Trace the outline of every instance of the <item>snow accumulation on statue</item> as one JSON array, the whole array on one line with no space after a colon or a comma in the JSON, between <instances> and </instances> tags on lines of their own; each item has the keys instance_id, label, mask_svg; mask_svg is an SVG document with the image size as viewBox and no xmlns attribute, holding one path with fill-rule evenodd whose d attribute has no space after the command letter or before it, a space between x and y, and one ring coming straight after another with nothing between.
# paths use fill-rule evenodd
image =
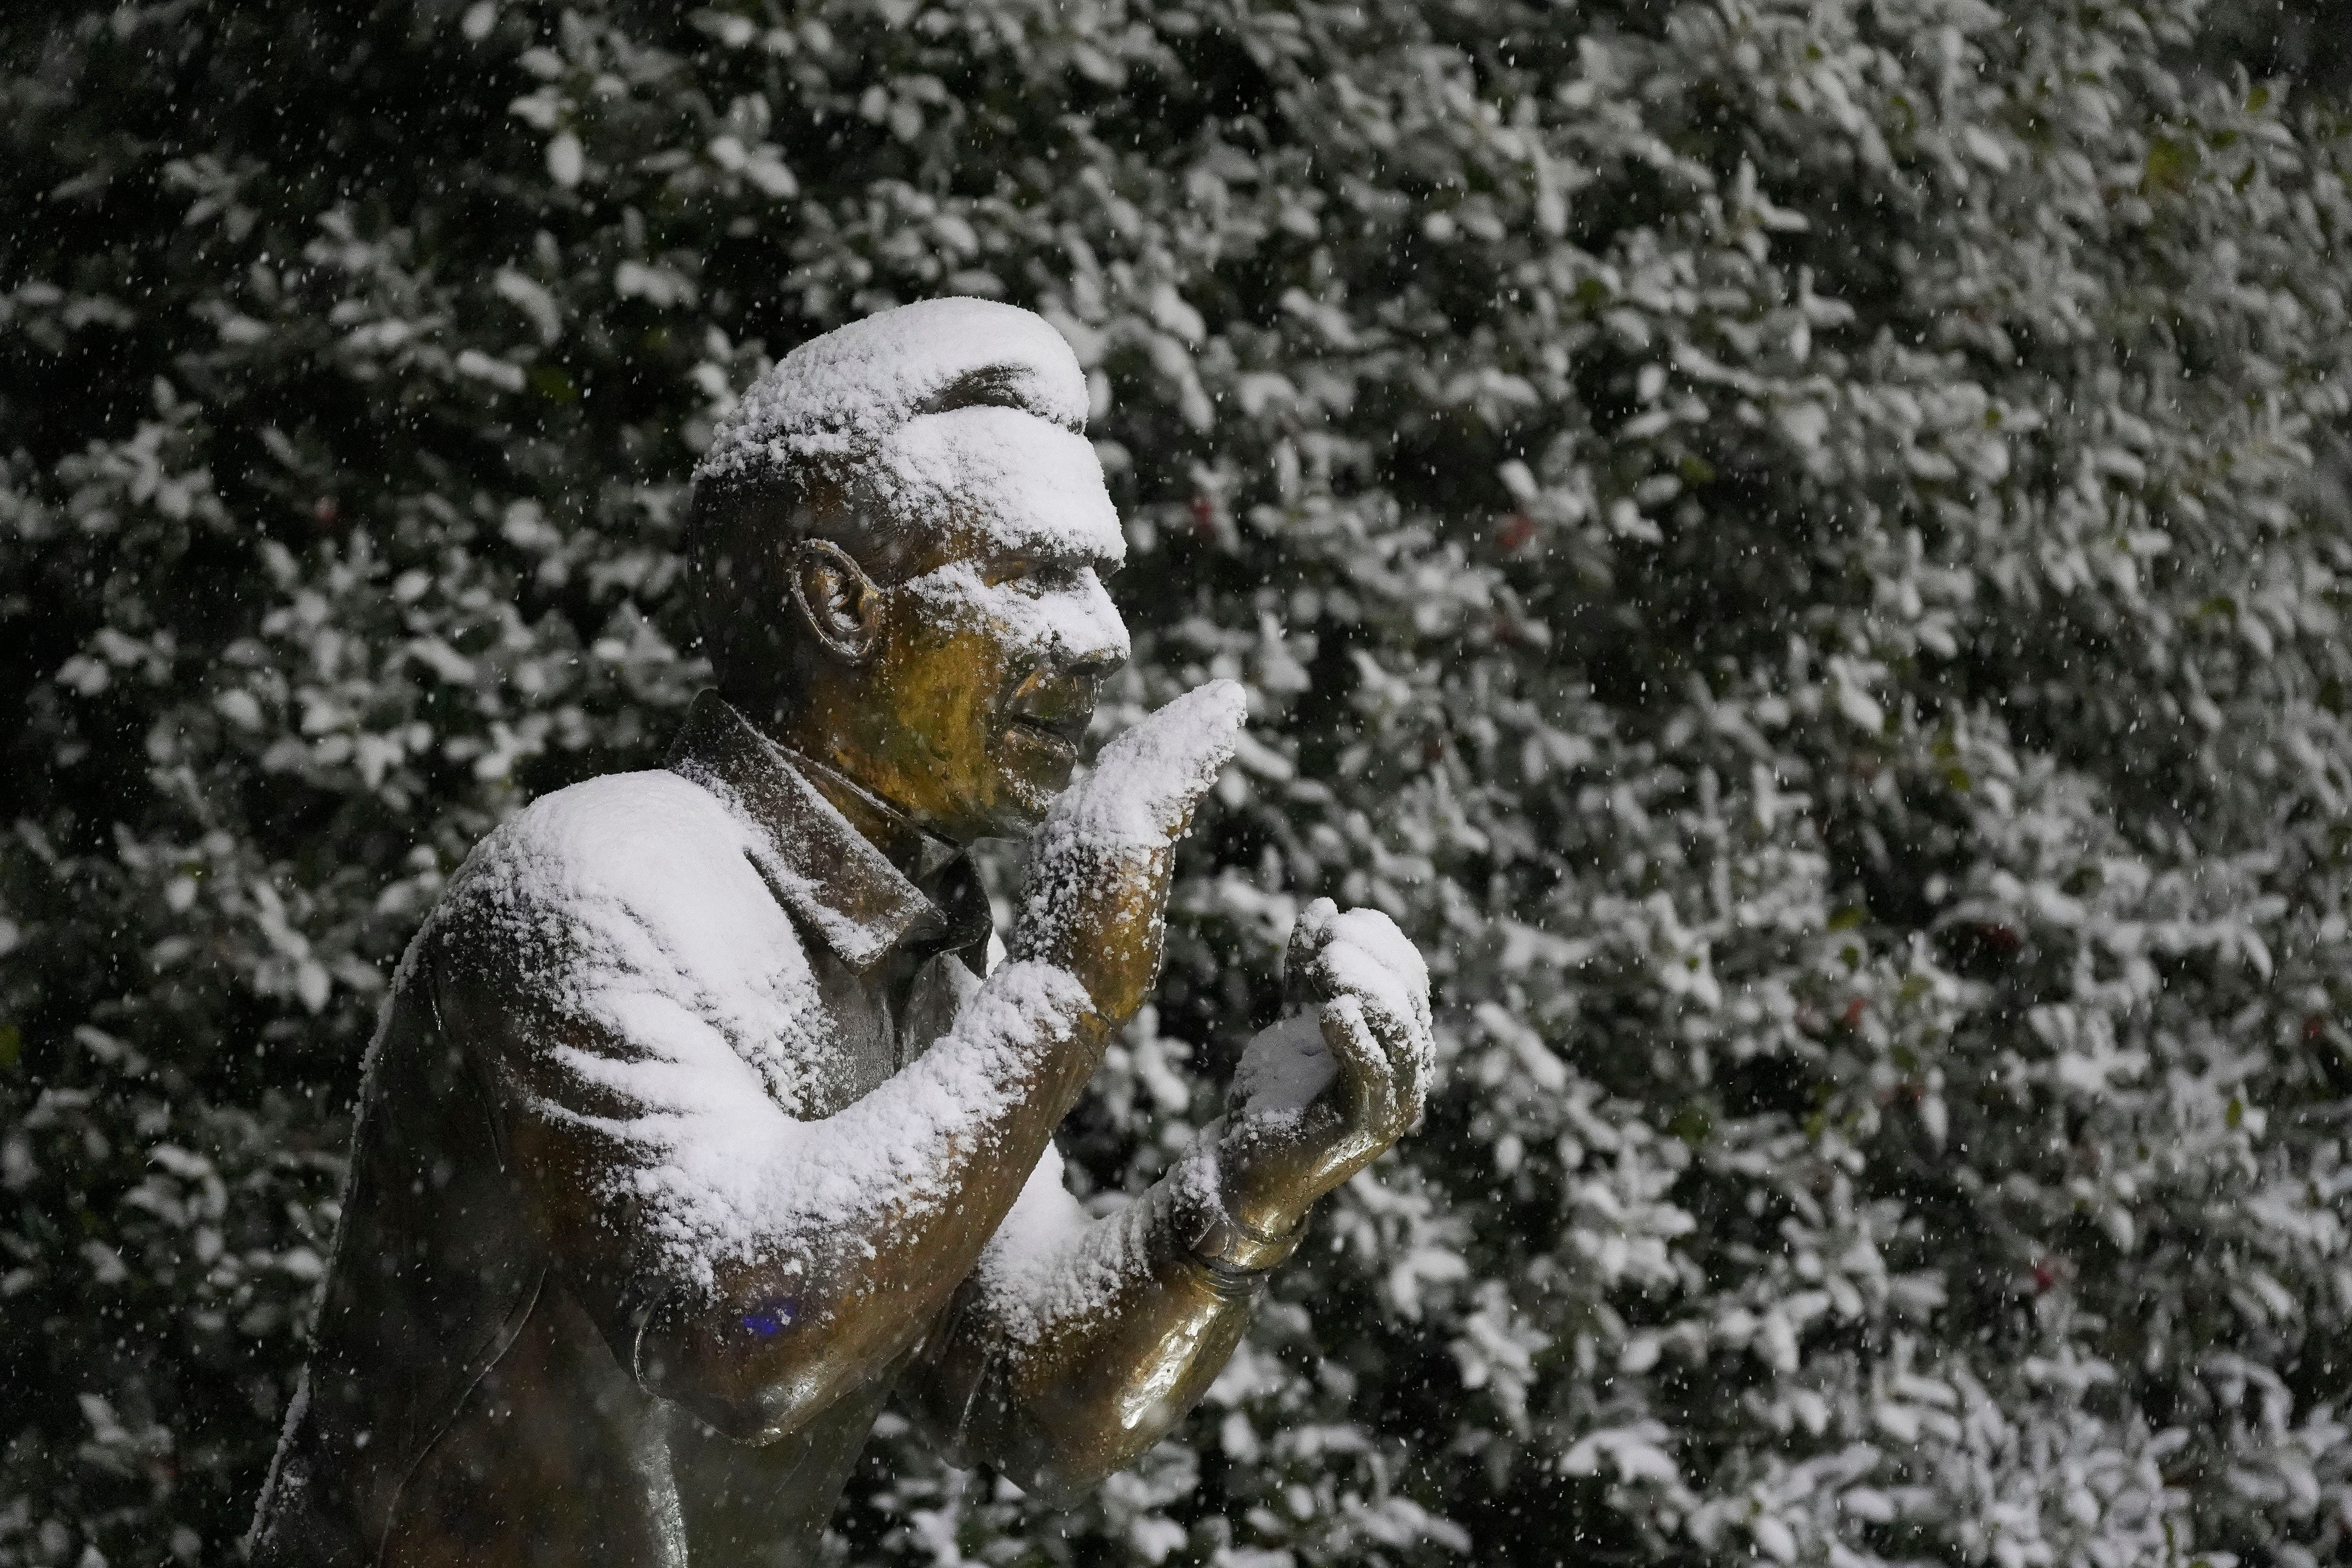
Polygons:
<instances>
[{"instance_id":1,"label":"snow accumulation on statue","mask_svg":"<svg viewBox=\"0 0 2352 1568\"><path fill-rule=\"evenodd\" d=\"M312 1355L260 1504L252 1550L262 1564L795 1563L811 1559L853 1461L890 1401L959 1464L983 1462L1052 1499L1076 1495L1162 1436L1221 1369L1315 1201L1384 1150L1417 1119L1431 1068L1426 970L1384 915L1310 905L1286 955L1286 1016L1249 1046L1224 1115L1149 1194L1097 1219L1064 1191L1051 1134L1157 974L1171 849L1235 743L1245 704L1230 681L1194 689L1111 742L1074 785L1078 742L1128 640L1102 580L1123 558L1123 535L1083 426L1087 386L1067 344L1039 317L999 303L942 299L882 313L802 345L751 387L696 472L688 566L717 684L696 700L663 770L600 778L547 795L481 842L402 963L364 1072L353 1162ZM1001 956L968 845L1027 837L1029 877Z\"/></svg>"}]
</instances>

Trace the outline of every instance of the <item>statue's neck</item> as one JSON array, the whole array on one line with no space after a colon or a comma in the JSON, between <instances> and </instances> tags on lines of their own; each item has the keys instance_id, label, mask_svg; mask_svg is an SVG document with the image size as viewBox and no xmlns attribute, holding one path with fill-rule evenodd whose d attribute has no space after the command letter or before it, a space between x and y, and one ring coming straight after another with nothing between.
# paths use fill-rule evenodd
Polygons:
<instances>
[{"instance_id":1,"label":"statue's neck","mask_svg":"<svg viewBox=\"0 0 2352 1568\"><path fill-rule=\"evenodd\" d=\"M850 825L917 886L929 886L941 869L962 855L962 847L923 828L911 816L838 767L786 738L774 738L805 778Z\"/></svg>"}]
</instances>

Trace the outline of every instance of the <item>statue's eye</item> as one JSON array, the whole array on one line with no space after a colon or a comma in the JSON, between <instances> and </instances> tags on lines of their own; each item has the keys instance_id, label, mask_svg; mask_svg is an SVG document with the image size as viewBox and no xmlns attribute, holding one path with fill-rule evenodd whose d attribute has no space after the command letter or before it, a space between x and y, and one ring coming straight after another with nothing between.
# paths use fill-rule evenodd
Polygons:
<instances>
[{"instance_id":1,"label":"statue's eye","mask_svg":"<svg viewBox=\"0 0 2352 1568\"><path fill-rule=\"evenodd\" d=\"M1018 388L1019 371L1011 366L992 366L968 372L959 376L924 401L917 412L923 414L937 414L962 408L986 406L1025 408Z\"/></svg>"},{"instance_id":2,"label":"statue's eye","mask_svg":"<svg viewBox=\"0 0 2352 1568\"><path fill-rule=\"evenodd\" d=\"M1032 595L1065 593L1079 589L1087 566L1077 563L1015 557L1004 559L982 568L982 579L991 586L1011 585Z\"/></svg>"}]
</instances>

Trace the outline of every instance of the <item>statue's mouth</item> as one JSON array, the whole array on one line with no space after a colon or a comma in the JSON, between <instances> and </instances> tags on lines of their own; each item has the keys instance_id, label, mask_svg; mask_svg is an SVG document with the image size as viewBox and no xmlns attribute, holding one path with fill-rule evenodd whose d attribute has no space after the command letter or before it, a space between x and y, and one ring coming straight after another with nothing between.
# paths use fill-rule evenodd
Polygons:
<instances>
[{"instance_id":1,"label":"statue's mouth","mask_svg":"<svg viewBox=\"0 0 2352 1568\"><path fill-rule=\"evenodd\" d=\"M1022 713L1012 716L1012 726L1052 745L1075 753L1088 721L1084 714L1058 717L1030 713Z\"/></svg>"},{"instance_id":2,"label":"statue's mouth","mask_svg":"<svg viewBox=\"0 0 2352 1568\"><path fill-rule=\"evenodd\" d=\"M1025 733L1039 748L1061 762L1075 762L1097 703L1094 681L1050 669L1034 672L1013 694L1005 708L1010 729Z\"/></svg>"}]
</instances>

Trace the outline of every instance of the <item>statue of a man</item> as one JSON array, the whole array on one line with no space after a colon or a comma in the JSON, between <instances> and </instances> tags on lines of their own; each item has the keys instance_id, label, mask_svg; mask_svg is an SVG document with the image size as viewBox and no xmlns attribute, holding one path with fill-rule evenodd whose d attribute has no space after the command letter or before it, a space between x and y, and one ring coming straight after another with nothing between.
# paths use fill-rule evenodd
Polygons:
<instances>
[{"instance_id":1,"label":"statue of a man","mask_svg":"<svg viewBox=\"0 0 2352 1568\"><path fill-rule=\"evenodd\" d=\"M1048 1498L1068 1498L1131 1459L1180 1419L1223 1363L1315 1201L1388 1146L1417 1119L1431 1059L1425 970L1386 917L1316 904L1301 919L1286 961L1289 1016L1251 1043L1224 1116L1147 1195L1098 1219L1065 1193L1051 1134L1156 976L1171 846L1234 746L1244 699L1230 682L1195 689L1111 742L1083 783L1070 785L1079 737L1128 640L1103 584L1124 542L1083 424L1088 392L1070 349L1040 318L1000 304L948 299L883 313L803 345L754 385L697 471L689 558L718 689L696 700L665 770L599 778L543 797L479 845L407 953L365 1067L354 1158L312 1358L264 1494L253 1544L263 1564L704 1565L807 1562L878 1412L891 1399L959 1465L984 1461ZM964 850L977 837L1031 836L1028 886L995 963L989 906Z\"/></svg>"}]
</instances>

